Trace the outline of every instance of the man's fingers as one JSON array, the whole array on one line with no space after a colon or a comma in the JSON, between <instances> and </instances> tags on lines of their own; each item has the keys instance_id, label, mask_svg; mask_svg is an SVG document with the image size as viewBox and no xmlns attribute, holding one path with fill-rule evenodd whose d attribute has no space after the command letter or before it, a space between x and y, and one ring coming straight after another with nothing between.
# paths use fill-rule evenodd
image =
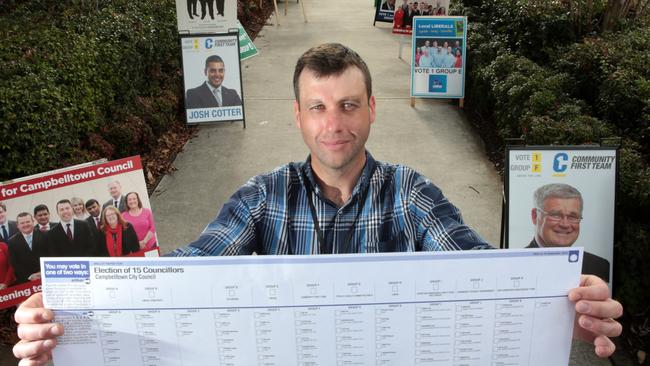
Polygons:
<instances>
[{"instance_id":1,"label":"man's fingers","mask_svg":"<svg viewBox=\"0 0 650 366\"><path fill-rule=\"evenodd\" d=\"M33 341L46 339L53 338L59 336L63 334L63 325L56 323L46 323L44 324L19 324L17 332L19 338L23 340L29 341Z\"/></svg>"},{"instance_id":2,"label":"man's fingers","mask_svg":"<svg viewBox=\"0 0 650 366\"><path fill-rule=\"evenodd\" d=\"M46 309L42 308L26 308L17 310L14 316L16 323L21 324L38 324L47 323L51 321L54 316L51 310Z\"/></svg>"},{"instance_id":3,"label":"man's fingers","mask_svg":"<svg viewBox=\"0 0 650 366\"><path fill-rule=\"evenodd\" d=\"M23 359L19 362L18 366L42 366L47 364L51 358L49 354L43 354L39 356L39 357L27 359Z\"/></svg>"},{"instance_id":4,"label":"man's fingers","mask_svg":"<svg viewBox=\"0 0 650 366\"><path fill-rule=\"evenodd\" d=\"M617 301L611 299L607 299L603 301L595 301L581 300L577 302L575 306L575 310L580 314L584 314L599 318L618 318L622 315L623 311L622 305Z\"/></svg>"},{"instance_id":5,"label":"man's fingers","mask_svg":"<svg viewBox=\"0 0 650 366\"><path fill-rule=\"evenodd\" d=\"M569 293L569 301L575 302L582 299L587 300L604 300L610 297L609 293L609 289L607 285L603 280L596 276L590 275L581 275L580 287L572 289Z\"/></svg>"},{"instance_id":6,"label":"man's fingers","mask_svg":"<svg viewBox=\"0 0 650 366\"><path fill-rule=\"evenodd\" d=\"M40 365L39 360L45 362L51 358L51 350L56 346L56 339L46 339L48 340L36 341L26 341L22 340L15 345L13 349L14 357L21 359L26 359L24 364L21 360L20 365L32 365L30 364ZM36 363L29 363L29 361L33 361Z\"/></svg>"},{"instance_id":7,"label":"man's fingers","mask_svg":"<svg viewBox=\"0 0 650 366\"><path fill-rule=\"evenodd\" d=\"M611 356L614 352L616 348L613 342L608 338L604 336L599 336L594 340L595 352L598 356L603 358Z\"/></svg>"},{"instance_id":8,"label":"man's fingers","mask_svg":"<svg viewBox=\"0 0 650 366\"><path fill-rule=\"evenodd\" d=\"M28 323L42 323L51 321L53 319L53 315L52 311L43 308L42 293L38 293L33 295L20 305L17 310L14 317L17 323L21 324Z\"/></svg>"},{"instance_id":9,"label":"man's fingers","mask_svg":"<svg viewBox=\"0 0 650 366\"><path fill-rule=\"evenodd\" d=\"M607 319L600 319L596 318L586 315L580 315L578 322L581 327L592 332L597 335L603 335L607 337L616 337L620 335L622 331L622 328L621 324L614 320L609 318Z\"/></svg>"}]
</instances>

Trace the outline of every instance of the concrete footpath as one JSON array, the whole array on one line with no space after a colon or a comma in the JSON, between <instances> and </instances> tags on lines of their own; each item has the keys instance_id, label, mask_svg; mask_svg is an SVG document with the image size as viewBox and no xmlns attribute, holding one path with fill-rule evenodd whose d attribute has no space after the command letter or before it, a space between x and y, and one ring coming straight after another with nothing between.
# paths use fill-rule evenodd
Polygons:
<instances>
[{"instance_id":1,"label":"concrete footpath","mask_svg":"<svg viewBox=\"0 0 650 366\"><path fill-rule=\"evenodd\" d=\"M486 157L481 139L466 120L456 101L418 99L414 108L409 107L410 43L403 48L404 61L398 58L399 37L391 34L389 24L379 23L373 28L374 9L372 0L304 0L309 22L304 22L300 6L294 1L289 2L289 14L284 17L281 4L280 26L267 25L254 42L261 54L242 63L243 88L247 129L243 129L241 123L222 123L201 127L197 137L189 141L174 163L177 170L163 179L151 197L159 239L164 253L191 242L215 216L226 200L250 177L290 161L304 161L308 152L294 123L292 109L293 97L292 76L296 59L310 47L327 42L340 42L357 51L367 62L373 77L373 88L377 101L377 118L372 128L367 148L377 160L408 165L429 177L462 212L465 220L487 240L497 246L500 234L502 183L493 166ZM609 365L608 360L598 360L592 356L591 345L574 345L571 365ZM10 361L0 358L0 365L10 365ZM272 15L268 22L276 22Z\"/></svg>"}]
</instances>

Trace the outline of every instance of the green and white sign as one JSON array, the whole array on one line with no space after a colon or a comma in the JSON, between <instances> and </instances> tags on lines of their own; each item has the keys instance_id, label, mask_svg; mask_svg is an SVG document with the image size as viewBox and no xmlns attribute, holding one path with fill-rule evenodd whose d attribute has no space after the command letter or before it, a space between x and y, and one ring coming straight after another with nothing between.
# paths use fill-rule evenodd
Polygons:
<instances>
[{"instance_id":1,"label":"green and white sign","mask_svg":"<svg viewBox=\"0 0 650 366\"><path fill-rule=\"evenodd\" d=\"M252 41L239 21L237 21L239 35L240 53L240 60L244 60L254 56L258 54L258 50Z\"/></svg>"}]
</instances>

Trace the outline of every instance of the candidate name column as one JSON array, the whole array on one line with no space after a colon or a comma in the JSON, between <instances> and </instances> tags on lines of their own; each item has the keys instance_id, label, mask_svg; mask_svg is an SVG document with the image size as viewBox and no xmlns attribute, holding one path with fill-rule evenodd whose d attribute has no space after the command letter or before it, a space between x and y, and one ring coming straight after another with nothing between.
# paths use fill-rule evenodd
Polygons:
<instances>
[{"instance_id":1,"label":"candidate name column","mask_svg":"<svg viewBox=\"0 0 650 366\"><path fill-rule=\"evenodd\" d=\"M335 325L332 321L336 307L332 306L333 296L333 286L328 283L307 280L295 282L293 288L294 304L313 306L298 307L293 310L296 351L296 361L299 366L312 366L332 364L332 358L336 351L335 342Z\"/></svg>"},{"instance_id":2,"label":"candidate name column","mask_svg":"<svg viewBox=\"0 0 650 366\"><path fill-rule=\"evenodd\" d=\"M455 291L455 284L450 280L444 280L440 278L421 279L416 283L416 301L437 301L426 303L416 303L415 308L414 320L415 326L415 347L414 356L416 365L448 365L452 364L454 343L455 305L451 300Z\"/></svg>"},{"instance_id":3,"label":"candidate name column","mask_svg":"<svg viewBox=\"0 0 650 366\"><path fill-rule=\"evenodd\" d=\"M341 305L336 307L334 319L335 325L336 353L337 365L371 365L375 363L374 350L375 341L374 322L375 317L373 306L369 306L364 303L374 301L373 283L369 281L348 281L335 283L335 301Z\"/></svg>"}]
</instances>

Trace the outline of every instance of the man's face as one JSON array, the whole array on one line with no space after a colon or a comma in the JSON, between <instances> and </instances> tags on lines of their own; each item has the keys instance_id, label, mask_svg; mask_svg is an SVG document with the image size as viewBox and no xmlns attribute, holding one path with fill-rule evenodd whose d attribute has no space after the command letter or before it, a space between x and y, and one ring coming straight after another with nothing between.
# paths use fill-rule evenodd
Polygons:
<instances>
[{"instance_id":1,"label":"man's face","mask_svg":"<svg viewBox=\"0 0 650 366\"><path fill-rule=\"evenodd\" d=\"M120 197L121 195L121 186L119 182L113 182L108 185L109 193L110 194L112 198L116 199Z\"/></svg>"},{"instance_id":2,"label":"man's face","mask_svg":"<svg viewBox=\"0 0 650 366\"><path fill-rule=\"evenodd\" d=\"M430 43L427 39L425 42L425 46L428 47L430 46Z\"/></svg>"},{"instance_id":3,"label":"man's face","mask_svg":"<svg viewBox=\"0 0 650 366\"><path fill-rule=\"evenodd\" d=\"M46 210L41 210L37 212L36 211L35 217L38 224L43 225L47 225L49 222L49 212Z\"/></svg>"},{"instance_id":4,"label":"man's face","mask_svg":"<svg viewBox=\"0 0 650 366\"><path fill-rule=\"evenodd\" d=\"M30 214L26 216L18 217L17 222L17 226L20 232L27 235L32 233L34 224L33 223L33 219Z\"/></svg>"},{"instance_id":5,"label":"man's face","mask_svg":"<svg viewBox=\"0 0 650 366\"><path fill-rule=\"evenodd\" d=\"M580 200L576 198L567 199L550 197L546 199L542 208L546 214L534 208L532 212L533 223L536 227L536 238L542 246L549 247L567 247L572 245L578 238L580 230L580 222L572 223L568 220L569 216L580 217L581 213ZM561 216L561 220L553 219L553 216Z\"/></svg>"},{"instance_id":6,"label":"man's face","mask_svg":"<svg viewBox=\"0 0 650 366\"><path fill-rule=\"evenodd\" d=\"M0 224L4 224L6 221L6 212L0 205Z\"/></svg>"},{"instance_id":7,"label":"man's face","mask_svg":"<svg viewBox=\"0 0 650 366\"><path fill-rule=\"evenodd\" d=\"M99 217L100 213L100 207L98 203L94 202L92 202L94 203L87 208L87 209L91 216L95 217Z\"/></svg>"},{"instance_id":8,"label":"man's face","mask_svg":"<svg viewBox=\"0 0 650 366\"><path fill-rule=\"evenodd\" d=\"M72 219L73 212L72 207L70 203L61 203L57 205L57 213L61 220L65 222L70 222Z\"/></svg>"},{"instance_id":9,"label":"man's face","mask_svg":"<svg viewBox=\"0 0 650 366\"><path fill-rule=\"evenodd\" d=\"M369 135L370 127L375 118L375 100L373 95L368 99L364 78L361 70L355 67L350 67L339 75L326 76L318 78L312 70L304 69L299 78L300 101L294 102L294 110L296 125L301 131L304 140L310 150L312 159L312 165L316 171L343 172L353 172L365 162L365 143Z\"/></svg>"},{"instance_id":10,"label":"man's face","mask_svg":"<svg viewBox=\"0 0 650 366\"><path fill-rule=\"evenodd\" d=\"M217 88L221 85L225 76L225 67L223 62L210 62L207 66L204 71L208 81L212 87Z\"/></svg>"}]
</instances>

